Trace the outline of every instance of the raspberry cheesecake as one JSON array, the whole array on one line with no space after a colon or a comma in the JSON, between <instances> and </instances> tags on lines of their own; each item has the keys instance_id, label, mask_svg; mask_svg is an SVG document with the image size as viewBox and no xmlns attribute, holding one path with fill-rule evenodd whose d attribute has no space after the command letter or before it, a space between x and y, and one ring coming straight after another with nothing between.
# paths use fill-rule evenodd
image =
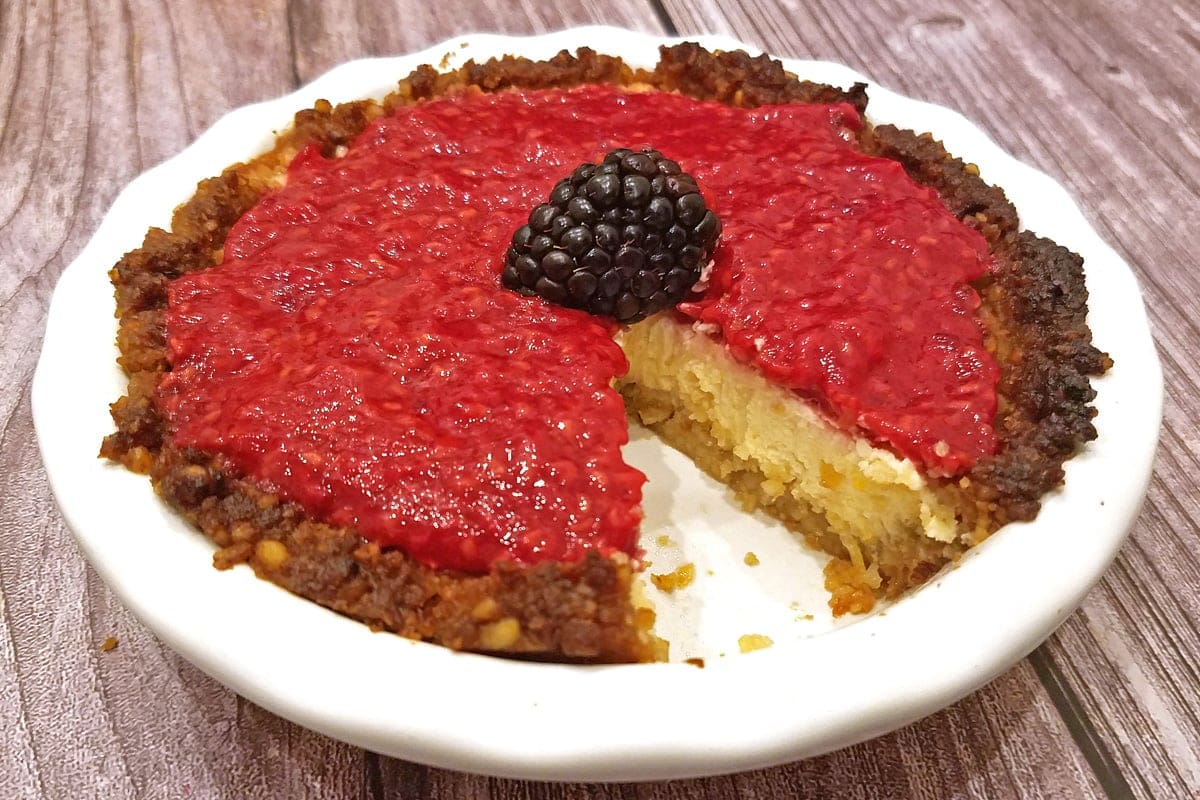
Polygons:
<instances>
[{"instance_id":1,"label":"raspberry cheesecake","mask_svg":"<svg viewBox=\"0 0 1200 800\"><path fill-rule=\"evenodd\" d=\"M862 612L917 585L1001 526L1036 515L1042 496L1062 482L1062 462L1094 435L1089 378L1110 364L1090 343L1081 259L1022 230L1010 203L931 137L866 122L864 86L843 90L796 80L772 60L684 45L665 48L652 72L585 50L540 63L509 57L443 74L422 66L385 99L303 110L270 152L200 184L194 197L113 268L122 366L130 377L101 454L149 475L160 495L216 543L219 568L248 562L260 576L377 628L459 649L562 660L637 661L664 657L650 611L636 600L643 476L620 457L629 415L832 557L826 572L834 613Z\"/></svg>"}]
</instances>

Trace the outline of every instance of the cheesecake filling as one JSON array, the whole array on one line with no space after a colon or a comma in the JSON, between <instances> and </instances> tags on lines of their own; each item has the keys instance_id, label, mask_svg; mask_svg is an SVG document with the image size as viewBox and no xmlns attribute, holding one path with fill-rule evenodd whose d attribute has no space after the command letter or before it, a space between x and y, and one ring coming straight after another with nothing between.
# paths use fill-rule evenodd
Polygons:
<instances>
[{"instance_id":1,"label":"cheesecake filling","mask_svg":"<svg viewBox=\"0 0 1200 800\"><path fill-rule=\"evenodd\" d=\"M726 228L704 291L680 309L715 333L685 345L723 348L782 405L849 441L867 437L857 468L840 459L801 480L822 499L819 515L850 516L820 479L853 487L860 476L874 476L872 486L916 489L903 515L917 517L933 542L950 534L944 510L922 503L920 473L954 475L994 450L995 366L985 352L971 282L989 268L983 238L948 214L934 192L911 181L896 162L864 155L854 143L861 120L851 106L803 104L744 109L673 95L591 85L565 90L465 94L402 108L370 124L340 158L325 159L312 147L296 156L282 188L266 196L236 223L227 238L223 263L172 282L166 319L170 371L160 384L159 399L174 445L211 452L272 493L300 503L314 518L351 527L384 546L397 546L428 565L481 573L501 559L524 563L577 560L587 551L635 553L643 476L620 459L626 436L621 399L610 386L628 367L605 321L500 289L499 275L510 236L559 178L616 146L658 148L695 175ZM854 513L879 520L886 537L893 491L871 488ZM711 429L734 449L737 434L760 435L729 418ZM764 443L812 432L799 422ZM635 363L630 384L650 386Z\"/></svg>"},{"instance_id":2,"label":"cheesecake filling","mask_svg":"<svg viewBox=\"0 0 1200 800\"><path fill-rule=\"evenodd\" d=\"M862 539L920 531L931 539L949 543L958 536L954 510L941 502L912 462L834 427L808 403L782 387L769 383L759 372L730 358L720 343L663 313L622 333L619 340L633 366L617 385L623 388L635 385L677 398L671 409L684 411L694 422L703 425L717 445L742 461L753 462L763 478L758 488L768 500L789 493L829 519L830 527ZM642 423L659 424L666 409L650 403L635 408Z\"/></svg>"},{"instance_id":3,"label":"cheesecake filling","mask_svg":"<svg viewBox=\"0 0 1200 800\"><path fill-rule=\"evenodd\" d=\"M912 570L923 562L939 564L961 551L956 513L912 462L841 430L797 394L767 380L760 371L733 358L723 344L673 315L664 312L622 332L618 339L632 367L618 383L631 416L693 459L704 471L730 486L746 508L761 507L807 537L818 548L838 556L842 573L833 589L863 587L866 591L851 594L854 606L833 604L835 611L863 611L872 607L874 591L891 582L904 586Z\"/></svg>"}]
</instances>

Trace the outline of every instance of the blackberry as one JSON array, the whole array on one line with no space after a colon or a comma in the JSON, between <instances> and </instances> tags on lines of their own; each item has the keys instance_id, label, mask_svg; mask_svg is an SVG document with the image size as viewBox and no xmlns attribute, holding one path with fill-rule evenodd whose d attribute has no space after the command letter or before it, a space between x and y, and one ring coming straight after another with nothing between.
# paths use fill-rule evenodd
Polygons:
<instances>
[{"instance_id":1,"label":"blackberry","mask_svg":"<svg viewBox=\"0 0 1200 800\"><path fill-rule=\"evenodd\" d=\"M502 282L506 288L630 324L680 302L711 258L721 231L721 222L707 206L694 178L656 150L634 151L622 148L608 153L600 164L583 163L553 187L548 202L537 206L513 236L505 257Z\"/></svg>"}]
</instances>

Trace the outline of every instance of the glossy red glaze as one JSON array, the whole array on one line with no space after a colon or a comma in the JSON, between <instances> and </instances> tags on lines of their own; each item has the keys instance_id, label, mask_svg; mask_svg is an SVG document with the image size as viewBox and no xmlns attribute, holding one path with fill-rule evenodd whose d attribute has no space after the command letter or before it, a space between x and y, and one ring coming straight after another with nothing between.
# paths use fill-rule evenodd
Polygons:
<instances>
[{"instance_id":1,"label":"glossy red glaze","mask_svg":"<svg viewBox=\"0 0 1200 800\"><path fill-rule=\"evenodd\" d=\"M594 85L569 91L471 95L404 108L368 127L342 159L326 160L310 148L292 162L286 187L266 197L233 227L221 266L178 279L171 285L167 341L173 366L159 390L175 444L218 453L244 474L331 523L352 526L382 545L396 545L429 565L480 572L501 558L525 563L578 559L587 550L635 552L643 476L620 459L627 436L620 398L610 385L628 366L602 320L501 290L497 280L508 238L561 175L617 146L656 146L698 177L726 226L708 291L681 311L718 327L735 355L818 402L841 424L859 429L936 470L955 471L991 449L995 368L984 352L969 281L988 268L983 240L944 211L933 193L914 185L894 163L862 156L850 143L858 118L849 106L801 106L743 110L673 96L633 94Z\"/></svg>"},{"instance_id":2,"label":"glossy red glaze","mask_svg":"<svg viewBox=\"0 0 1200 800\"><path fill-rule=\"evenodd\" d=\"M992 263L984 237L949 214L934 191L910 180L898 162L864 155L849 142L860 121L851 108L803 106L730 113L732 119L715 123L703 152L681 155L713 195L713 206L726 225L706 292L678 308L687 317L717 326L734 356L757 367L772 380L818 403L838 426L863 433L936 475L957 475L996 449L994 421L998 367L985 348L978 315L979 297L969 283L987 273Z\"/></svg>"}]
</instances>

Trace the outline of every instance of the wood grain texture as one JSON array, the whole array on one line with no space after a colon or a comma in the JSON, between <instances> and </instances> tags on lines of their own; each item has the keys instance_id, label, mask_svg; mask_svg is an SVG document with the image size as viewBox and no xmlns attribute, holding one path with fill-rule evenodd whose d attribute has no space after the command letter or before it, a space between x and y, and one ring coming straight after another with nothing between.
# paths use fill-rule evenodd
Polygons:
<instances>
[{"instance_id":1,"label":"wood grain texture","mask_svg":"<svg viewBox=\"0 0 1200 800\"><path fill-rule=\"evenodd\" d=\"M244 0L166 3L152 0L43 0L0 5L0 277L0 797L572 798L893 797L1116 797L1126 785L1136 797L1190 797L1199 786L1200 565L1195 545L1200 506L1193 484L1200 464L1200 390L1197 253L1200 237L1184 220L1197 201L1197 110L1200 10L1184 5L1068 2L1053 8L1015 0L989 8L985 22L975 4L873 1L843 8L831 3L616 1L597 9L582 2L413 3ZM84 244L119 189L142 170L178 151L230 108L283 93L350 58L407 52L471 30L531 33L595 21L661 32L661 9L682 32L727 32L780 54L841 60L904 92L958 108L984 126L1007 149L1065 182L1099 230L1140 271L1160 345L1169 388L1164 440L1147 508L1117 565L1031 665L1028 661L949 709L889 736L820 758L768 770L697 781L612 786L532 783L457 774L376 756L304 730L237 697L164 648L108 592L78 553L54 507L33 439L28 387L55 278ZM1072 736L1091 731L1117 782ZM120 643L109 653L98 648L111 635Z\"/></svg>"}]
</instances>

